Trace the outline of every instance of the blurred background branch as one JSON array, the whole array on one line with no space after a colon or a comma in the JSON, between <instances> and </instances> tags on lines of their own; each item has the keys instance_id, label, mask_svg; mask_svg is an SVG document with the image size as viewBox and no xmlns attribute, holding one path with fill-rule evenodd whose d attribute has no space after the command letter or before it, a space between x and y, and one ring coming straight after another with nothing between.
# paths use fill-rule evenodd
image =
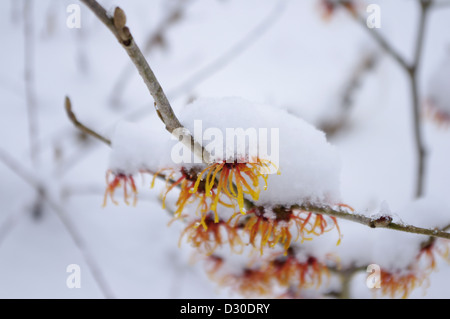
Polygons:
<instances>
[{"instance_id":1,"label":"blurred background branch","mask_svg":"<svg viewBox=\"0 0 450 319\"><path fill-rule=\"evenodd\" d=\"M42 199L55 213L64 226L76 246L81 253L93 277L105 298L114 298L114 294L111 289L100 268L96 260L89 250L86 242L81 234L72 221L67 213L60 204L55 201L51 196L45 184L40 181L30 172L16 160L3 150L0 148L0 161L4 164L13 172L36 190ZM11 217L7 221L0 229L6 227L10 227L15 217ZM3 241L7 233L3 232Z\"/></svg>"}]
</instances>

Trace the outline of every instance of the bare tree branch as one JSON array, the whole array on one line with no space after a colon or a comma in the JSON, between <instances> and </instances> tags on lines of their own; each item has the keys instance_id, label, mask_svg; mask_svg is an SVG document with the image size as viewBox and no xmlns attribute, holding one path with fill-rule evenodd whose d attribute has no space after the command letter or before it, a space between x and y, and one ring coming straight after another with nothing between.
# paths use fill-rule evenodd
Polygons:
<instances>
[{"instance_id":1,"label":"bare tree branch","mask_svg":"<svg viewBox=\"0 0 450 319\"><path fill-rule=\"evenodd\" d=\"M389 55L404 69L407 70L409 69L409 65L405 60L387 41L377 30L376 28L371 28L367 27L367 22L364 16L356 15L352 15L359 23L370 35L380 46Z\"/></svg>"},{"instance_id":2,"label":"bare tree branch","mask_svg":"<svg viewBox=\"0 0 450 319\"><path fill-rule=\"evenodd\" d=\"M376 41L398 64L407 74L409 79L412 98L413 120L413 132L417 162L415 190L414 195L417 198L421 197L423 193L425 169L426 151L424 146L421 127L420 110L420 98L418 90L418 70L420 65L423 48L424 36L428 13L433 4L433 0L418 0L420 5L420 18L415 49L412 63L408 64L400 55L375 28L368 28L364 17L352 14L361 25ZM341 0L339 3L344 6Z\"/></svg>"},{"instance_id":3,"label":"bare tree branch","mask_svg":"<svg viewBox=\"0 0 450 319\"><path fill-rule=\"evenodd\" d=\"M35 80L34 69L34 38L33 29L34 27L33 10L34 0L26 0L23 7L24 35L24 60L25 88L26 102L28 121L28 131L30 146L30 153L31 159L34 165L37 165L38 161L38 141L39 131L37 115L36 97L34 84Z\"/></svg>"},{"instance_id":4,"label":"bare tree branch","mask_svg":"<svg viewBox=\"0 0 450 319\"><path fill-rule=\"evenodd\" d=\"M21 2L16 0L10 0L10 20L13 24L17 24L20 20L20 8Z\"/></svg>"},{"instance_id":5,"label":"bare tree branch","mask_svg":"<svg viewBox=\"0 0 450 319\"><path fill-rule=\"evenodd\" d=\"M429 9L431 4L431 0L420 0L420 18L415 50L413 64L409 70L409 75L412 98L413 118L414 136L416 151L417 164L416 187L415 194L416 198L421 197L423 194L426 153L423 140L420 113L420 98L418 86L418 72L421 62L421 58L423 50L424 37Z\"/></svg>"},{"instance_id":6,"label":"bare tree branch","mask_svg":"<svg viewBox=\"0 0 450 319\"><path fill-rule=\"evenodd\" d=\"M322 207L310 205L293 205L292 208L302 209L303 210L313 212L318 214L331 216L362 224L372 228L385 228L405 232L419 234L447 239L450 239L450 233L445 231L448 227L443 228L443 230L433 229L428 229L411 225L405 225L394 223L390 221L373 219L363 215L351 213L341 210L332 209L331 207ZM251 207L255 206L253 202L247 199L245 199L246 208L250 209ZM162 178L166 178L163 175Z\"/></svg>"},{"instance_id":7,"label":"bare tree branch","mask_svg":"<svg viewBox=\"0 0 450 319\"><path fill-rule=\"evenodd\" d=\"M146 56L150 52L155 48L164 44L164 40L166 32L173 26L180 21L182 16L185 5L189 0L179 0L176 4L165 17L160 23L157 27L150 35L144 45L143 52ZM132 65L128 64L122 69L114 85L111 94L110 100L113 105L117 105L120 104L121 97L126 87L129 82L130 77L133 73Z\"/></svg>"},{"instance_id":8,"label":"bare tree branch","mask_svg":"<svg viewBox=\"0 0 450 319\"><path fill-rule=\"evenodd\" d=\"M26 168L21 165L4 151L0 148L0 161L4 163L10 169L31 186L37 190L40 196L56 214L62 223L82 255L94 279L98 285L105 298L114 298L114 295L102 273L102 272L95 259L91 254L83 237L62 207L53 200L46 190L45 186L29 172Z\"/></svg>"},{"instance_id":9,"label":"bare tree branch","mask_svg":"<svg viewBox=\"0 0 450 319\"><path fill-rule=\"evenodd\" d=\"M389 218L385 218L373 219L369 217L363 215L352 213L342 210L337 210L330 207L321 207L310 205L295 205L291 208L296 208L316 213L318 214L331 216L347 220L361 224L367 226L371 228L385 228L405 232L418 234L441 238L450 239L450 233L442 230L436 229L428 229L411 225L405 225L392 222Z\"/></svg>"},{"instance_id":10,"label":"bare tree branch","mask_svg":"<svg viewBox=\"0 0 450 319\"><path fill-rule=\"evenodd\" d=\"M242 39L232 46L223 54L215 60L197 72L192 76L178 86L168 92L167 96L172 99L176 98L187 90L193 88L217 72L222 68L230 63L234 59L251 46L259 38L264 34L278 21L286 7L286 2L283 0L278 3L271 11L257 26L242 37ZM141 107L140 107L124 116L125 119L130 120L137 119L148 113L150 109L148 103L147 103ZM65 167L68 168L72 167L90 152L84 148L71 158ZM66 168L64 171L68 171Z\"/></svg>"},{"instance_id":11,"label":"bare tree branch","mask_svg":"<svg viewBox=\"0 0 450 319\"><path fill-rule=\"evenodd\" d=\"M342 98L339 103L338 108L338 113L324 118L318 123L318 128L326 133L327 137L331 137L342 130L348 123L350 112L354 103L353 101L355 93L360 86L364 76L375 67L379 60L377 53L372 52L364 55L360 59L352 72L350 77L346 83L343 91Z\"/></svg>"},{"instance_id":12,"label":"bare tree branch","mask_svg":"<svg viewBox=\"0 0 450 319\"><path fill-rule=\"evenodd\" d=\"M290 208L297 209L301 209L307 211L313 212L317 214L326 215L343 219L362 224L372 228L385 228L405 232L425 235L435 237L450 239L450 234L442 230L434 229L429 229L418 227L411 225L401 225L388 220L380 219L382 220L373 219L363 215L351 213L343 210L337 210L327 206L322 207L311 205L294 205ZM244 199L246 209L249 209L255 206L253 202L245 198ZM85 128L89 131L93 131L91 129ZM104 143L110 145L110 143Z\"/></svg>"},{"instance_id":13,"label":"bare tree branch","mask_svg":"<svg viewBox=\"0 0 450 319\"><path fill-rule=\"evenodd\" d=\"M167 131L173 134L190 149L197 156L205 162L210 162L210 154L197 142L194 139L182 125L176 116L161 86L138 46L134 41L130 31L126 25L126 16L122 9L116 7L113 18L108 16L105 9L95 0L79 0L91 9L94 13L111 31L127 53L139 72L155 102L155 108L158 115L165 125Z\"/></svg>"}]
</instances>

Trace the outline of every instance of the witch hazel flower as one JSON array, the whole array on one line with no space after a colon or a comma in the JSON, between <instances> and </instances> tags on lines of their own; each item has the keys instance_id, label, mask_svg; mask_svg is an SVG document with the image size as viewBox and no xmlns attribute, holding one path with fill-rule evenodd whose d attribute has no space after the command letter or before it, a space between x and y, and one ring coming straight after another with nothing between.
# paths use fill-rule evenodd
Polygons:
<instances>
[{"instance_id":1,"label":"witch hazel flower","mask_svg":"<svg viewBox=\"0 0 450 319\"><path fill-rule=\"evenodd\" d=\"M323 262L314 256L297 253L297 248L291 247L287 254L278 252L267 255L264 259L256 261L252 260L246 265L238 269L226 270L227 266L224 258L217 255L212 255L206 258L205 266L209 276L221 286L229 287L234 291L246 296L279 296L279 292L288 289L295 289L297 293L310 289L317 289L324 285L328 285L331 274L326 262Z\"/></svg>"},{"instance_id":2,"label":"witch hazel flower","mask_svg":"<svg viewBox=\"0 0 450 319\"><path fill-rule=\"evenodd\" d=\"M286 255L278 255L271 260L265 268L266 274L280 285L284 287L290 287L294 285L299 289L297 290L312 288L318 288L324 283L324 279L330 279L330 273L326 263L321 262L315 257L311 256L307 256L304 258L297 256L294 248L291 248Z\"/></svg>"},{"instance_id":3,"label":"witch hazel flower","mask_svg":"<svg viewBox=\"0 0 450 319\"><path fill-rule=\"evenodd\" d=\"M202 125L198 134L202 138L205 150L222 149L221 156L213 157L214 161L208 167L201 163L187 162L175 163L171 156L179 142L171 139L166 132L156 129L160 124L156 122L141 124L119 123L112 138L112 149L110 167L113 172L120 172L126 175L131 175L137 172L157 172L164 168L171 168L178 172L177 179L187 173L180 170L183 166L190 176L187 180L192 181L198 177L188 171L193 167L203 168L197 173L203 172L196 189L190 191L195 193L202 188L201 179L204 178L205 194L216 201L224 196L233 198L242 213L245 209L245 199L252 200L254 204L264 206L283 205L287 206L307 202L326 204L333 204L340 201L340 160L336 149L326 141L325 134L303 120L292 115L283 110L250 102L239 98L225 98L221 99L201 99L187 106L179 112L179 119L190 133L196 131L195 122L201 121ZM237 134L237 128L249 135L238 136L244 138L230 146L223 141L231 127L232 132ZM266 174L265 169L273 162L282 174ZM222 138L214 138L211 132L220 133ZM254 156L248 149L255 148L258 153ZM209 193L217 189L221 196ZM236 141L238 137L232 135L231 140ZM251 136L252 143L247 143ZM263 191L266 184L268 189Z\"/></svg>"},{"instance_id":4,"label":"witch hazel flower","mask_svg":"<svg viewBox=\"0 0 450 319\"><path fill-rule=\"evenodd\" d=\"M207 183L202 180L199 176L199 170L196 166L189 169L182 166L179 173L174 169L163 169L155 173L152 181L151 188L153 188L157 177L164 171L169 171L165 178L166 182L165 189L162 196L163 209L166 205L166 198L169 192L175 189L179 188L179 195L176 204L177 208L174 213L175 218L181 218L183 212L186 206L195 202L197 203L196 215L201 217L200 223L206 230L207 226L205 220L208 212L212 210L216 212L216 209L212 209L211 198L216 198L216 187L212 186L208 188ZM217 202L227 207L231 208L234 206L225 202L218 198ZM176 173L181 176L175 178Z\"/></svg>"},{"instance_id":5,"label":"witch hazel flower","mask_svg":"<svg viewBox=\"0 0 450 319\"><path fill-rule=\"evenodd\" d=\"M314 236L319 236L336 228L339 236L338 237L337 245L341 242L341 236L339 226L335 217L330 217L312 213L301 209L278 206L271 208L259 207L252 208L245 217L240 214L234 214L229 221L235 226L240 226L248 234L249 242L252 246L259 249L262 256L265 247L273 248L278 245L282 246L286 255L292 243L301 239L301 242L312 240Z\"/></svg>"},{"instance_id":6,"label":"witch hazel flower","mask_svg":"<svg viewBox=\"0 0 450 319\"><path fill-rule=\"evenodd\" d=\"M162 197L163 207L164 209L167 195L170 191L179 187L180 191L176 205L177 209L174 213L175 217L180 217L186 205L194 202L198 202L196 214L201 216L200 223L206 230L207 226L204 220L208 212L214 212L214 222L219 223L219 215L216 208L219 204L227 208L233 209L237 206L242 214L245 214L245 202L244 195L249 195L252 200L257 200L261 191L260 184L260 178L265 182L264 189L267 189L267 174L263 173L268 166L265 161L258 159L253 162L247 163L242 163L235 161L229 163L225 161L214 163L201 170L195 167L188 169L182 166L180 170L181 175L177 178L173 177L178 173L173 169L162 169L155 174L152 183L153 188L156 178L162 171L171 171L166 176L166 189Z\"/></svg>"},{"instance_id":7,"label":"witch hazel flower","mask_svg":"<svg viewBox=\"0 0 450 319\"><path fill-rule=\"evenodd\" d=\"M413 267L403 270L394 271L394 272L381 269L379 280L376 284L381 288L381 294L388 297L393 298L399 298L404 299L408 298L411 293L414 289L423 286L428 280L429 272L415 268L413 264Z\"/></svg>"},{"instance_id":8,"label":"witch hazel flower","mask_svg":"<svg viewBox=\"0 0 450 319\"><path fill-rule=\"evenodd\" d=\"M325 20L329 20L341 6L351 13L352 15L356 15L357 13L357 8L356 1L354 0L319 0L319 8L323 19Z\"/></svg>"},{"instance_id":9,"label":"witch hazel flower","mask_svg":"<svg viewBox=\"0 0 450 319\"><path fill-rule=\"evenodd\" d=\"M240 245L249 245L258 249L282 247L286 253L292 242L309 240L335 228L340 233L336 219L290 206L314 203L325 206L340 202L339 188L340 162L337 150L326 141L325 134L304 121L282 110L254 103L238 98L200 99L179 111L179 118L184 127L210 155L211 163L195 162L190 149L184 149L184 144L169 138L165 132L154 129L158 124L142 127L138 124L119 124L112 139L111 171L120 172L107 188L107 194L111 196L119 183L127 184L125 200L131 188L136 195L133 176L136 172L153 174L152 187L156 184L156 178L161 177L166 182L161 196L164 209L170 192L176 196L174 219L186 220L187 225L181 237L206 254L211 255L218 248L229 244L233 250L239 250Z\"/></svg>"},{"instance_id":10,"label":"witch hazel flower","mask_svg":"<svg viewBox=\"0 0 450 319\"><path fill-rule=\"evenodd\" d=\"M114 173L109 169L106 174L106 182L107 186L104 197L103 206L106 206L108 198L109 197L114 204L118 206L118 202L114 198L114 194L117 188L121 188L121 186L123 190L124 202L129 206L129 198L131 194L133 201L133 205L136 205L137 201L137 194L138 194L135 182L133 177L131 174L119 173ZM113 175L112 181L111 179L111 175Z\"/></svg>"},{"instance_id":11,"label":"witch hazel flower","mask_svg":"<svg viewBox=\"0 0 450 319\"><path fill-rule=\"evenodd\" d=\"M208 256L213 254L217 248L222 247L226 244L236 253L241 253L244 245L239 233L239 229L231 226L223 220L215 221L212 213L209 213L206 217L201 220L195 220L189 223L187 227L183 231L180 236L179 245L184 237L187 237L187 242L204 254Z\"/></svg>"},{"instance_id":12,"label":"witch hazel flower","mask_svg":"<svg viewBox=\"0 0 450 319\"><path fill-rule=\"evenodd\" d=\"M408 298L412 291L416 288L423 286L428 282L428 278L432 271L436 270L437 266L437 258L438 256L450 263L449 254L450 249L448 240L441 240L431 239L422 246L413 262L405 269L389 270L381 269L379 286L381 290L382 295L388 296L392 298Z\"/></svg>"},{"instance_id":13,"label":"witch hazel flower","mask_svg":"<svg viewBox=\"0 0 450 319\"><path fill-rule=\"evenodd\" d=\"M267 190L267 181L268 175L261 172L270 165L265 161L258 158L256 160L248 163L235 161L230 162L224 161L210 165L200 173L194 186L191 192L196 192L201 182L205 179L206 186L205 191L207 195L213 197L213 202L210 209L216 212L217 204L219 203L221 194L225 194L229 198L236 200L239 210L242 214L246 213L244 202L244 194L250 195L252 200L258 200L260 192L260 177L265 181L264 189ZM217 212L214 220L218 221ZM217 189L215 195L211 190Z\"/></svg>"}]
</instances>

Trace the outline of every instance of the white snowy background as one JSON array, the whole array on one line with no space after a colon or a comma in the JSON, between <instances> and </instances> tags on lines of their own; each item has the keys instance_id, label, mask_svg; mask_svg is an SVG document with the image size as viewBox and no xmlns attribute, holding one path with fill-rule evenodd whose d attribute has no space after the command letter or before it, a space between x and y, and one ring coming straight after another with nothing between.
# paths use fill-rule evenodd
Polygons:
<instances>
[{"instance_id":1,"label":"white snowy background","mask_svg":"<svg viewBox=\"0 0 450 319\"><path fill-rule=\"evenodd\" d=\"M23 1L7 0L0 2L3 17L0 22L3 37L0 55L0 150L13 158L43 182L80 234L115 296L121 298L195 298L238 297L207 279L202 263L192 263L192 249L186 245L178 247L181 223L166 227L171 218L161 207L158 188L152 190L137 177L140 192L137 207L110 204L101 208L110 153L108 146L92 139L83 139L67 118L63 105L65 95L70 95L77 118L108 137L112 136L115 124L126 118L143 124L155 117L152 100L138 74L134 72L119 104L110 103L113 87L123 68L130 64L129 58L111 34L85 6L81 5L81 30L66 27L66 6L77 1L59 0L33 0L33 6L34 69L38 127L39 155L37 167L31 164L24 76L24 40ZM385 200L393 213L408 212L415 188L415 160L410 91L404 71L374 43L366 31L344 12L339 12L329 21L322 20L317 0L276 1L272 0L190 0L185 2L182 19L167 30L164 39L166 46L153 49L148 56L149 62L177 112L190 100L202 97L236 96L286 110L314 124L334 114L353 71L363 56L375 52L380 61L364 76L355 95L348 126L329 141L337 147L342 161L341 182L342 201L361 211L377 211ZM37 191L0 162L0 298L103 298L82 254L53 210L44 204L41 217L37 219L31 215ZM450 131L425 120L424 138L429 155L426 170L425 193L435 216L450 221ZM412 59L419 12L416 0L370 1L381 6L381 33L408 61ZM423 99L430 90L430 79L450 53L450 5L431 11L425 39L419 86ZM107 9L120 5L127 14L129 26L137 43L141 45L179 1L175 0L101 1ZM411 298L450 298L450 265L439 261L437 271L431 275L428 289L415 289ZM378 231L359 225L341 221L343 261L347 251L360 252L362 261L371 248L363 245L362 238ZM360 273L352 282L352 297L372 298L372 294L365 284L366 273ZM395 242L387 240L376 247L387 250L371 254L386 260L391 247L407 252L408 241L401 237ZM68 289L66 266L77 263L81 269L81 289ZM422 207L413 220L428 228L427 207ZM322 239L335 243L336 234L332 232ZM168 134L161 125L160 135Z\"/></svg>"}]
</instances>

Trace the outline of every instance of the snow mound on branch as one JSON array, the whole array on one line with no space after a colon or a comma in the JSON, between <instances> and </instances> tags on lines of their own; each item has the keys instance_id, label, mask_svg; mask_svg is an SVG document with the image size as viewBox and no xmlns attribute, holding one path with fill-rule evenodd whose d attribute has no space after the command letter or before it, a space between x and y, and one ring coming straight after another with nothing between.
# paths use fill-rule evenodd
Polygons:
<instances>
[{"instance_id":1,"label":"snow mound on branch","mask_svg":"<svg viewBox=\"0 0 450 319\"><path fill-rule=\"evenodd\" d=\"M281 174L270 174L268 178L268 189L261 191L258 204L271 205L281 204L288 205L305 202L333 204L339 202L340 192L340 160L336 149L326 141L325 134L303 120L279 109L253 103L243 99L231 97L232 98L200 99L182 109L178 116L181 122L208 151L220 150L213 155L216 161L225 160L230 153L235 160L243 157L242 150L248 155L251 138L247 136L245 140L235 139L234 146L227 142L227 131L241 129L257 133L257 153L269 154L269 159L277 163ZM177 142L159 124L159 129L150 125L144 128L140 125L123 123L118 126L112 139L111 169L133 174L140 170L149 169L153 172L165 167L177 167L181 166L192 167L192 163L176 163L171 155L174 146ZM267 144L267 151L262 153L261 142ZM217 134L222 135L219 139Z\"/></svg>"},{"instance_id":2,"label":"snow mound on branch","mask_svg":"<svg viewBox=\"0 0 450 319\"><path fill-rule=\"evenodd\" d=\"M268 189L260 193L259 204L292 204L305 201L334 203L339 199L339 191L340 162L337 150L326 141L325 134L303 120L293 116L282 110L263 105L256 104L240 98L230 98L214 99L200 99L184 108L180 115L181 122L192 132L195 120L202 120L202 126L203 132L208 128L214 127L220 129L225 137L227 128L257 129L267 129L267 143L271 161L274 150L270 147L278 148L280 175L274 174L269 175L268 182ZM279 129L279 136L271 135L272 129ZM235 156L240 156L235 149Z\"/></svg>"},{"instance_id":3,"label":"snow mound on branch","mask_svg":"<svg viewBox=\"0 0 450 319\"><path fill-rule=\"evenodd\" d=\"M128 174L135 174L139 172L148 170L154 172L161 168L168 166L171 161L170 157L171 149L176 143L168 132L158 123L154 122L145 124L135 123L121 122L116 125L113 135L111 139L112 145L112 150L110 157L109 168L115 172L120 172Z\"/></svg>"}]
</instances>

